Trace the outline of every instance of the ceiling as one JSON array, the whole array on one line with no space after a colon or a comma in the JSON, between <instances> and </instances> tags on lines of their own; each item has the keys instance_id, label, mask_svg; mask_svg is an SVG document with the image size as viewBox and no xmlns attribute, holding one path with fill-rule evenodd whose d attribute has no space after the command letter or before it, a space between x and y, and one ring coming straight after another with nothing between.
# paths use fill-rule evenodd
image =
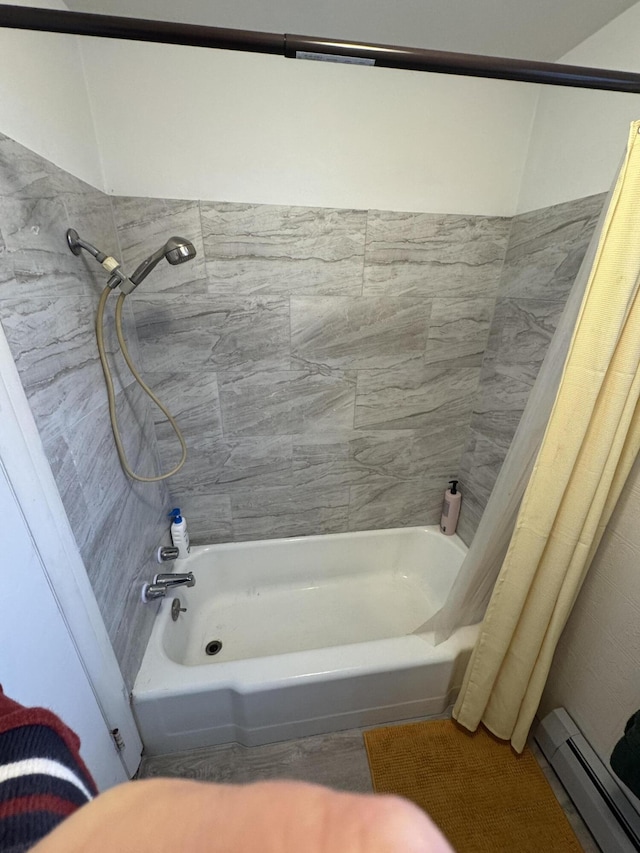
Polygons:
<instances>
[{"instance_id":1,"label":"ceiling","mask_svg":"<svg viewBox=\"0 0 640 853\"><path fill-rule=\"evenodd\" d=\"M214 26L362 41L547 61L554 61L634 4L638 0L393 0L308 0L305 4L299 0L183 0L178 4L173 0L66 0L71 10L201 24Z\"/></svg>"}]
</instances>

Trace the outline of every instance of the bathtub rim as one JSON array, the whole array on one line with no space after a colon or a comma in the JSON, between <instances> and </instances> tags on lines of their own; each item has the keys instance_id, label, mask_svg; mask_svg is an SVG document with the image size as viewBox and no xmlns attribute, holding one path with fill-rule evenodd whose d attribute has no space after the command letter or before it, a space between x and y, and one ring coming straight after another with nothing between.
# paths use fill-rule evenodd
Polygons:
<instances>
[{"instance_id":1,"label":"bathtub rim","mask_svg":"<svg viewBox=\"0 0 640 853\"><path fill-rule=\"evenodd\" d=\"M415 525L406 527L380 528L374 530L356 531L349 531L337 533L317 534L306 536L297 536L215 543L192 545L189 557L175 561L172 570L186 566L193 557L213 549L218 550L241 550L248 547L258 546L263 547L273 547L281 544L308 543L330 540L334 541L367 538L373 538L410 533L420 533L439 538L443 538L445 542L463 556L467 553L468 547L457 533L450 536L442 533L438 525Z\"/></svg>"}]
</instances>

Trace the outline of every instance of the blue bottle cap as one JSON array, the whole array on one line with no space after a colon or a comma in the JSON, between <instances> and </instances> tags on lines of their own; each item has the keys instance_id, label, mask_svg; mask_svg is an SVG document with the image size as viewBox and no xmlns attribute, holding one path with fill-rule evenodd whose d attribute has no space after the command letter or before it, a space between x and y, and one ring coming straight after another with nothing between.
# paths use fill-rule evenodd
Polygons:
<instances>
[{"instance_id":1,"label":"blue bottle cap","mask_svg":"<svg viewBox=\"0 0 640 853\"><path fill-rule=\"evenodd\" d=\"M181 512L179 508L174 508L167 516L171 518L173 522L178 524L182 522Z\"/></svg>"}]
</instances>

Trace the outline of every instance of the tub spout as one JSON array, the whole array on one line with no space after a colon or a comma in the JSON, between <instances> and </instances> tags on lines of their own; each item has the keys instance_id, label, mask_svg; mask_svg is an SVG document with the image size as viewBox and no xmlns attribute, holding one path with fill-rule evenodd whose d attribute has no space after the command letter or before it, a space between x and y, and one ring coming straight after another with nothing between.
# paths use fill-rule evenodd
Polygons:
<instances>
[{"instance_id":1,"label":"tub spout","mask_svg":"<svg viewBox=\"0 0 640 853\"><path fill-rule=\"evenodd\" d=\"M169 589L180 586L184 586L191 587L195 586L195 578L192 572L182 574L178 573L155 574L153 581L153 585Z\"/></svg>"},{"instance_id":2,"label":"tub spout","mask_svg":"<svg viewBox=\"0 0 640 853\"><path fill-rule=\"evenodd\" d=\"M156 574L153 579L153 584L145 583L142 588L142 602L147 603L153 600L165 597L169 589L180 586L184 586L191 587L195 586L195 578L192 572L182 574L178 573Z\"/></svg>"}]
</instances>

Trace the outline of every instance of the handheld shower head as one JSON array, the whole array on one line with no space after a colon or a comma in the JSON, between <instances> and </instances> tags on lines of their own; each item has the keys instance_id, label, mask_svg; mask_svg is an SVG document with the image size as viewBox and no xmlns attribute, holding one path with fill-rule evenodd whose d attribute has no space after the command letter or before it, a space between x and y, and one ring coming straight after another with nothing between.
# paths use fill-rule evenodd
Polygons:
<instances>
[{"instance_id":1,"label":"handheld shower head","mask_svg":"<svg viewBox=\"0 0 640 853\"><path fill-rule=\"evenodd\" d=\"M123 272L118 261L98 249L90 243L80 238L77 232L73 229L68 229L66 236L69 249L76 255L80 255L83 249L91 254L111 274L107 285L112 289L119 287L125 295L130 294L149 274L164 257L172 265L180 264L193 259L196 255L196 250L193 244L187 239L174 236L169 238L163 247L144 260L130 277Z\"/></svg>"},{"instance_id":2,"label":"handheld shower head","mask_svg":"<svg viewBox=\"0 0 640 853\"><path fill-rule=\"evenodd\" d=\"M164 249L166 259L170 264L175 265L183 263L192 259L196 256L196 250L191 242L183 238L177 237L171 237L165 245Z\"/></svg>"},{"instance_id":3,"label":"handheld shower head","mask_svg":"<svg viewBox=\"0 0 640 853\"><path fill-rule=\"evenodd\" d=\"M180 264L193 259L196 255L196 250L192 243L184 238L173 236L158 250L142 262L130 277L130 281L136 286L140 284L164 257L172 265Z\"/></svg>"}]
</instances>

